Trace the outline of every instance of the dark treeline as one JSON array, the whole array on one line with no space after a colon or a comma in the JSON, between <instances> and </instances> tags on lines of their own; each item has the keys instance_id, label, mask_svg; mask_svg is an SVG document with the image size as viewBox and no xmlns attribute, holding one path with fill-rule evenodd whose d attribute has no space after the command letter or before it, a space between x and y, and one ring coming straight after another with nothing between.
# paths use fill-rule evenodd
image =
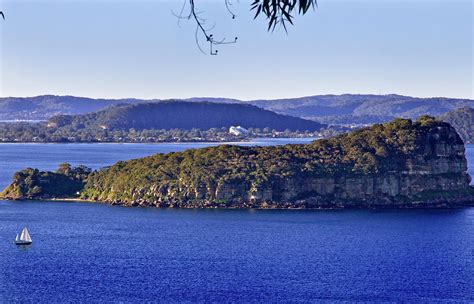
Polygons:
<instances>
[{"instance_id":1,"label":"dark treeline","mask_svg":"<svg viewBox=\"0 0 474 304\"><path fill-rule=\"evenodd\" d=\"M70 126L59 128L47 127L47 123L26 123L0 123L0 142L44 142L63 143L86 142L115 142L138 143L167 142L197 142L204 141L208 142L217 141L215 142L242 140L258 137L286 138L303 137L326 137L338 134L345 130L338 128L330 128L322 129L318 132L302 131L292 131L288 130L280 131L268 128L248 128L249 133L240 135L233 135L229 133L229 129L225 127L219 128L212 128L208 130L202 130L194 128L190 130L176 129L167 130L163 129L141 130L132 129L124 130L110 130L98 128L89 128L77 129Z\"/></svg>"}]
</instances>

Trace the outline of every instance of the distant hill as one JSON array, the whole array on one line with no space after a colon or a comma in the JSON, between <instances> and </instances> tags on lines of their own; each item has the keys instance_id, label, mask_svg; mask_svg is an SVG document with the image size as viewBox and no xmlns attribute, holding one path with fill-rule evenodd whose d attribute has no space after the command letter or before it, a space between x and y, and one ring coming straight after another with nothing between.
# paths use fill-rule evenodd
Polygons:
<instances>
[{"instance_id":1,"label":"distant hill","mask_svg":"<svg viewBox=\"0 0 474 304\"><path fill-rule=\"evenodd\" d=\"M433 116L438 116L455 109L468 106L474 107L474 100L466 99L440 98L442 97L428 98L419 98L397 95L357 95L348 94L344 95L326 95L287 99L269 100L259 100L250 102L253 104L275 112L315 120L326 123L333 124L368 124L386 122L396 117L409 118L413 119L425 114Z\"/></svg>"},{"instance_id":2,"label":"distant hill","mask_svg":"<svg viewBox=\"0 0 474 304\"><path fill-rule=\"evenodd\" d=\"M143 102L143 100L135 99L97 99L69 96L61 96L45 95L43 96L19 98L15 97L0 98L0 120L46 120L52 116L64 114L69 115L80 114L97 111L113 105Z\"/></svg>"},{"instance_id":3,"label":"distant hill","mask_svg":"<svg viewBox=\"0 0 474 304\"><path fill-rule=\"evenodd\" d=\"M451 124L456 130L459 134L465 143L474 143L474 108L465 107L447 113L441 116L440 115L440 119Z\"/></svg>"},{"instance_id":4,"label":"distant hill","mask_svg":"<svg viewBox=\"0 0 474 304\"><path fill-rule=\"evenodd\" d=\"M267 128L279 131L289 130L293 131L300 130L316 131L326 126L316 122L279 114L251 105L239 104L229 104L205 102L163 101L163 102L117 105L97 112L73 116L65 115L56 116L48 120L48 126L53 127L62 127L73 126L83 128L99 128L113 130L128 130L133 128L137 130L152 129L182 129L186 130L195 129L207 130L213 128L220 128L240 125L246 128Z\"/></svg>"},{"instance_id":5,"label":"distant hill","mask_svg":"<svg viewBox=\"0 0 474 304\"><path fill-rule=\"evenodd\" d=\"M329 124L368 124L386 122L396 117L415 118L423 114L438 116L453 110L464 107L474 107L474 100L436 97L432 98L419 98L397 95L366 95L347 94L343 95L321 95L295 98L271 100L259 100L243 101L235 99L202 97L186 99L191 102L207 102L249 104L282 114L313 120ZM26 119L37 120L45 120L55 115L61 114L72 115L97 111L113 105L122 104L134 104L146 102L156 102L161 100L117 99L93 99L68 96L54 96L49 95L27 98L0 98L0 120Z\"/></svg>"}]
</instances>

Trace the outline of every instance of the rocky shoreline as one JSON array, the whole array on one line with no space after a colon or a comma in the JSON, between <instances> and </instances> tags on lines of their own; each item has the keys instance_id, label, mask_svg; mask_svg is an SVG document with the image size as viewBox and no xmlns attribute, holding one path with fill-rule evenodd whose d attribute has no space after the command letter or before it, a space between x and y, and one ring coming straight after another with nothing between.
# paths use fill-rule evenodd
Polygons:
<instances>
[{"instance_id":1,"label":"rocky shoreline","mask_svg":"<svg viewBox=\"0 0 474 304\"><path fill-rule=\"evenodd\" d=\"M398 203L390 204L366 203L355 203L346 204L342 203L316 204L312 204L306 201L298 201L293 203L287 202L286 203L274 202L244 203L218 203L209 201L180 203L170 204L164 203L150 204L144 201L135 201L130 204L117 201L107 202L108 204L116 206L137 207L173 208L188 209L265 209L276 209L281 210L294 209L327 210L350 209L454 209L474 206L474 195L465 199L418 201L402 204ZM95 201L95 203L103 203L101 202Z\"/></svg>"},{"instance_id":2,"label":"rocky shoreline","mask_svg":"<svg viewBox=\"0 0 474 304\"><path fill-rule=\"evenodd\" d=\"M367 201L353 201L325 202L317 198L311 198L294 202L231 202L221 203L209 201L175 202L149 202L139 199L130 203L118 201L104 201L76 198L53 198L43 197L31 199L21 197L19 198L2 198L7 200L18 201L25 200L43 202L80 202L87 203L108 204L114 206L130 207L153 208L171 209L175 208L184 209L244 209L267 210L271 209L276 210L331 210L354 209L371 209L375 210L392 209L456 209L470 207L474 207L474 186L472 189L473 193L457 198L451 198L424 200L406 202L394 201L388 198L384 201L379 200Z\"/></svg>"}]
</instances>

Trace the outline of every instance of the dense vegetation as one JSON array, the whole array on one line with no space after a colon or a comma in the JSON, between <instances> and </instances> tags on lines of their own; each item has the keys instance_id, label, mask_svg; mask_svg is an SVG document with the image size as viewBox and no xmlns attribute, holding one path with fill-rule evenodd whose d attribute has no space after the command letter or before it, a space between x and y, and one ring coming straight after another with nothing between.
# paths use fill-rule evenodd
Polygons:
<instances>
[{"instance_id":1,"label":"dense vegetation","mask_svg":"<svg viewBox=\"0 0 474 304\"><path fill-rule=\"evenodd\" d=\"M455 109L468 106L474 108L474 100L445 98L418 98L396 95L347 95L324 95L274 100L264 100L242 101L234 99L218 98L192 98L188 101L198 102L207 101L221 103L243 103L255 105L268 110L287 115L316 120L328 124L368 124L385 122L397 117L401 117L414 119L423 114L438 116ZM40 96L29 98L0 98L0 120L31 119L44 120L58 114L79 114L96 111L121 103L132 103L147 102L143 100L130 99L118 100L110 100L90 99L65 96Z\"/></svg>"},{"instance_id":2,"label":"dense vegetation","mask_svg":"<svg viewBox=\"0 0 474 304\"><path fill-rule=\"evenodd\" d=\"M305 135L314 136L311 132L319 131L325 126L316 122L278 114L249 105L206 103L195 103L179 101L162 102L131 105L129 104L114 106L98 112L80 115L62 115L54 116L46 122L34 123L0 123L0 141L7 142L104 142L156 142L179 141L222 141L239 139L239 137L230 135L228 131L230 126L241 125L251 130L250 136L256 136L289 137Z\"/></svg>"},{"instance_id":3,"label":"dense vegetation","mask_svg":"<svg viewBox=\"0 0 474 304\"><path fill-rule=\"evenodd\" d=\"M89 168L83 166L73 167L67 163L62 163L55 172L45 172L30 168L25 169L16 173L13 178L13 183L2 192L0 196L7 198L20 199L33 199L59 197L65 198L74 196L83 189L84 183L91 172Z\"/></svg>"},{"instance_id":4,"label":"dense vegetation","mask_svg":"<svg viewBox=\"0 0 474 304\"><path fill-rule=\"evenodd\" d=\"M383 175L389 172L397 172L402 171L407 161L420 153L427 143L428 134L439 127L450 130L449 125L427 117L423 117L416 121L398 119L383 125L379 125L324 140L319 140L307 145L290 145L274 147L249 147L223 146L192 150L177 153L161 154L126 162L120 162L109 168L96 172L90 176L81 197L88 199L109 201L132 202L138 198L147 201L156 201L157 194L181 202L199 198L219 200L218 196L214 197L208 193L227 185L234 189L244 189L241 193L254 193L256 198L263 189L274 189L273 199L285 196L286 189L277 187L288 180L303 180L313 177L321 177ZM443 139L457 146L462 143L458 136ZM231 190L236 199L244 199L238 191Z\"/></svg>"},{"instance_id":5,"label":"dense vegetation","mask_svg":"<svg viewBox=\"0 0 474 304\"><path fill-rule=\"evenodd\" d=\"M465 143L474 143L474 108L464 107L447 113L439 118L449 123L454 127L461 137Z\"/></svg>"}]
</instances>

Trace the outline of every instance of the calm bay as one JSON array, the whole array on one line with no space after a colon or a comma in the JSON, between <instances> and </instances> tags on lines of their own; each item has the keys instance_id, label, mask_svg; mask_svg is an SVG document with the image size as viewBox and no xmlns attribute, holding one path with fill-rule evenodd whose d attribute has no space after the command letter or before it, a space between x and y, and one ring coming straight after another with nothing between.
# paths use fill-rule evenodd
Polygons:
<instances>
[{"instance_id":1,"label":"calm bay","mask_svg":"<svg viewBox=\"0 0 474 304\"><path fill-rule=\"evenodd\" d=\"M357 210L327 211L285 210L187 210L119 207L93 203L17 202L0 201L0 302L190 302L286 302L345 301L474 302L474 276L473 263L474 241L474 208L446 210L389 210L379 211ZM205 143L163 144L0 144L0 188L6 187L14 172L26 167L34 167L44 170L54 170L59 163L66 161L74 165L84 164L95 169L128 159L210 145ZM30 248L17 248L13 243L14 235L27 225L34 241ZM265 145L307 142L311 139L259 139L243 145ZM474 146L466 146L470 173L474 174Z\"/></svg>"}]
</instances>

